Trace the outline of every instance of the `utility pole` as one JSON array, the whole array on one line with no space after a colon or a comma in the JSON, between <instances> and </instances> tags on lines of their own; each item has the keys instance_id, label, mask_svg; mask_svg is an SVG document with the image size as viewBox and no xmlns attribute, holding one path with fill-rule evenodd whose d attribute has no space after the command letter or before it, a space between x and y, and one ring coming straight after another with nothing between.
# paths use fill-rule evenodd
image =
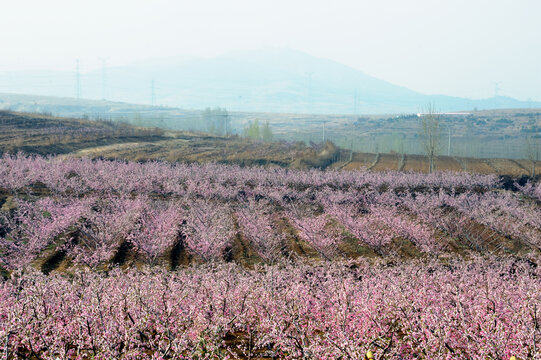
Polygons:
<instances>
[{"instance_id":1,"label":"utility pole","mask_svg":"<svg viewBox=\"0 0 541 360\"><path fill-rule=\"evenodd\" d=\"M156 102L155 87L155 82L153 79L151 82L151 102L152 106L154 106Z\"/></svg>"},{"instance_id":2,"label":"utility pole","mask_svg":"<svg viewBox=\"0 0 541 360\"><path fill-rule=\"evenodd\" d=\"M82 94L81 82L80 75L80 60L78 59L76 59L76 92L76 98L79 99L81 98Z\"/></svg>"},{"instance_id":3,"label":"utility pole","mask_svg":"<svg viewBox=\"0 0 541 360\"><path fill-rule=\"evenodd\" d=\"M323 137L322 135L323 139L323 143L325 143L325 129L326 121L323 121L323 135L322 133Z\"/></svg>"},{"instance_id":4,"label":"utility pole","mask_svg":"<svg viewBox=\"0 0 541 360\"><path fill-rule=\"evenodd\" d=\"M451 150L451 129L449 125L448 127L448 156L450 156Z\"/></svg>"},{"instance_id":5,"label":"utility pole","mask_svg":"<svg viewBox=\"0 0 541 360\"><path fill-rule=\"evenodd\" d=\"M227 113L223 115L224 125L224 134L225 136L229 135L227 125L230 119L230 115L231 114Z\"/></svg>"},{"instance_id":6,"label":"utility pole","mask_svg":"<svg viewBox=\"0 0 541 360\"><path fill-rule=\"evenodd\" d=\"M106 100L107 96L107 74L106 72L107 62L109 58L99 58L100 61L101 59L102 65L102 99L105 100Z\"/></svg>"}]
</instances>

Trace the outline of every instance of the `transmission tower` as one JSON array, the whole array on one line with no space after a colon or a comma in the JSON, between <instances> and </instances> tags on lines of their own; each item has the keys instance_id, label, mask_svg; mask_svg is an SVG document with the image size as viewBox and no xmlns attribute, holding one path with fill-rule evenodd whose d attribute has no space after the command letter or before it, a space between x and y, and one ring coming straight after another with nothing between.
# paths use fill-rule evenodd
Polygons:
<instances>
[{"instance_id":1,"label":"transmission tower","mask_svg":"<svg viewBox=\"0 0 541 360\"><path fill-rule=\"evenodd\" d=\"M355 89L354 94L354 115L357 115L357 106L358 102L357 89Z\"/></svg>"},{"instance_id":2,"label":"transmission tower","mask_svg":"<svg viewBox=\"0 0 541 360\"><path fill-rule=\"evenodd\" d=\"M76 59L76 92L76 98L79 99L81 98L82 94L81 80L80 73L80 60L78 59Z\"/></svg>"},{"instance_id":3,"label":"transmission tower","mask_svg":"<svg viewBox=\"0 0 541 360\"><path fill-rule=\"evenodd\" d=\"M153 105L154 106L156 102L155 87L155 82L153 79L151 82L151 105Z\"/></svg>"},{"instance_id":4,"label":"transmission tower","mask_svg":"<svg viewBox=\"0 0 541 360\"><path fill-rule=\"evenodd\" d=\"M501 81L499 82L495 82L494 85L494 97L498 97L499 95Z\"/></svg>"},{"instance_id":5,"label":"transmission tower","mask_svg":"<svg viewBox=\"0 0 541 360\"><path fill-rule=\"evenodd\" d=\"M307 75L307 93L308 113L312 112L313 99L312 88L312 78L314 74L314 72L308 72Z\"/></svg>"},{"instance_id":6,"label":"transmission tower","mask_svg":"<svg viewBox=\"0 0 541 360\"><path fill-rule=\"evenodd\" d=\"M500 106L500 99L498 99L499 94L500 90L500 87L501 81L497 82L494 82L494 90L495 104L498 109Z\"/></svg>"},{"instance_id":7,"label":"transmission tower","mask_svg":"<svg viewBox=\"0 0 541 360\"><path fill-rule=\"evenodd\" d=\"M109 58L99 58L99 59L102 63L102 99L106 101L107 95L107 62Z\"/></svg>"}]
</instances>

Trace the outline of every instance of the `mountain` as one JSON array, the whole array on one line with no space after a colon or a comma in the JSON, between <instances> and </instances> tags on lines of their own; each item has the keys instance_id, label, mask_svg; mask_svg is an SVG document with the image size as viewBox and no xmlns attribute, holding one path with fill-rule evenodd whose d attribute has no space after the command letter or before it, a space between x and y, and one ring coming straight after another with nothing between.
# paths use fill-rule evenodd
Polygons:
<instances>
[{"instance_id":1,"label":"mountain","mask_svg":"<svg viewBox=\"0 0 541 360\"><path fill-rule=\"evenodd\" d=\"M419 108L433 101L437 108L446 111L495 108L541 107L540 102L526 102L506 97L500 97L478 100L440 95L426 95L373 77L360 71L331 60L314 57L301 52L287 49L260 50L231 52L214 58L176 58L147 60L120 67L106 68L104 87L102 69L80 74L82 97L92 99L106 99L135 103L151 103L153 97L157 104L192 109L219 106L238 111L351 114L355 113L405 113L418 112ZM31 94L52 96L73 97L76 92L76 76L74 72L22 71L0 74L0 92Z\"/></svg>"}]
</instances>

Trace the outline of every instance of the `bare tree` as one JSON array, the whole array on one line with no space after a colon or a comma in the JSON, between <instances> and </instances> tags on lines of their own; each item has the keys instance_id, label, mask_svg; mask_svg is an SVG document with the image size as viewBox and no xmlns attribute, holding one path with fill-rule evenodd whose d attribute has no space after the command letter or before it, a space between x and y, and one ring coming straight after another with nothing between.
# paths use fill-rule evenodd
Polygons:
<instances>
[{"instance_id":1,"label":"bare tree","mask_svg":"<svg viewBox=\"0 0 541 360\"><path fill-rule=\"evenodd\" d=\"M434 172L434 159L436 156L440 146L441 138L441 121L440 114L437 112L433 103L429 103L422 111L419 115L420 119L420 136L423 147L429 161L429 173Z\"/></svg>"}]
</instances>

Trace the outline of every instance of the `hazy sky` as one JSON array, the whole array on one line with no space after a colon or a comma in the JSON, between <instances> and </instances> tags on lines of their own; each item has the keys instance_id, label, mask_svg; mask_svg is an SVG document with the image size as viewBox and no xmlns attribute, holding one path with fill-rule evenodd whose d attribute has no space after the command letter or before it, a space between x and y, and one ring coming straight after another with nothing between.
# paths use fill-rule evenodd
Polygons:
<instances>
[{"instance_id":1,"label":"hazy sky","mask_svg":"<svg viewBox=\"0 0 541 360\"><path fill-rule=\"evenodd\" d=\"M338 61L377 77L428 94L444 94L478 98L494 96L495 83L499 82L500 94L525 99L541 100L541 0L419 0L415 1L393 0L350 1L286 0L259 1L255 0L140 0L2 0L0 8L0 71L19 69L43 69L74 70L76 57L80 59L84 71L100 66L99 57L107 57L112 66L148 58L180 55L213 56L231 50L270 47L287 47Z\"/></svg>"}]
</instances>

